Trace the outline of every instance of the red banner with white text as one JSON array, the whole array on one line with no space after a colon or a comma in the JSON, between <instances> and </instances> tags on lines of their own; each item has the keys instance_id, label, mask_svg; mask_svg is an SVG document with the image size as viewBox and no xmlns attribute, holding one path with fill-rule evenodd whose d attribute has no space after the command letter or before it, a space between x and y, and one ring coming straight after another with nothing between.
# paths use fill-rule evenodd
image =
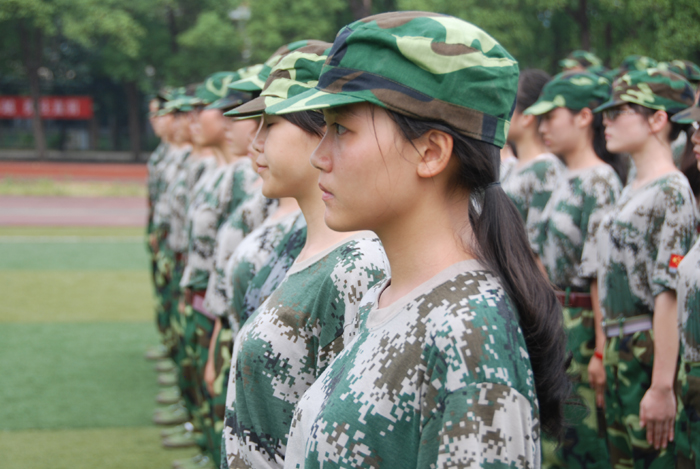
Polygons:
<instances>
[{"instance_id":1,"label":"red banner with white text","mask_svg":"<svg viewBox=\"0 0 700 469\"><path fill-rule=\"evenodd\" d=\"M40 98L40 114L43 119L53 119L60 120L64 119L85 120L93 119L93 102L92 97L86 96L44 96ZM32 118L33 114L33 109L32 102L30 97L13 96L0 96L0 119L25 119Z\"/></svg>"}]
</instances>

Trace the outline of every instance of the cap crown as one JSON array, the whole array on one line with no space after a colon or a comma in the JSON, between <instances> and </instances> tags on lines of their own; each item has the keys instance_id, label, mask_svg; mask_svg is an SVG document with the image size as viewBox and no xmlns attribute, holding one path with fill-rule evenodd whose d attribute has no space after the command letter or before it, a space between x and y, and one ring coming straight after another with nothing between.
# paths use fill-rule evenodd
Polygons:
<instances>
[{"instance_id":1,"label":"cap crown","mask_svg":"<svg viewBox=\"0 0 700 469\"><path fill-rule=\"evenodd\" d=\"M685 60L674 60L670 62L660 62L657 68L664 70L668 70L682 76L691 83L700 83L700 67L695 63Z\"/></svg>"},{"instance_id":2,"label":"cap crown","mask_svg":"<svg viewBox=\"0 0 700 469\"><path fill-rule=\"evenodd\" d=\"M368 17L344 27L338 34L324 66L318 84L314 90L301 95L303 99L291 104L279 104L266 112L280 113L345 105L355 102L369 102L411 117L445 122L467 136L500 146L504 144L515 101L519 71L517 63L503 47L484 31L465 21L454 17L433 13L412 11L386 13Z\"/></svg>"},{"instance_id":3,"label":"cap crown","mask_svg":"<svg viewBox=\"0 0 700 469\"><path fill-rule=\"evenodd\" d=\"M284 55L271 70L260 97L246 104L227 113L227 116L241 117L261 114L267 107L299 95L313 88L317 85L320 74L330 48L332 44L319 41L311 41L311 44Z\"/></svg>"},{"instance_id":4,"label":"cap crown","mask_svg":"<svg viewBox=\"0 0 700 469\"><path fill-rule=\"evenodd\" d=\"M228 90L228 85L234 81L240 79L239 73L233 72L216 72L205 79L205 81L197 86L195 91L195 95L201 102L203 104L207 105L225 96Z\"/></svg>"},{"instance_id":5,"label":"cap crown","mask_svg":"<svg viewBox=\"0 0 700 469\"><path fill-rule=\"evenodd\" d=\"M594 67L599 67L602 65L602 61L594 54L590 52L582 50L577 50L570 53L566 58L558 63L564 68L572 68L577 66L581 66L585 68Z\"/></svg>"},{"instance_id":6,"label":"cap crown","mask_svg":"<svg viewBox=\"0 0 700 469\"><path fill-rule=\"evenodd\" d=\"M299 40L281 47L277 50L266 60L264 64L257 65L256 73L246 77L242 77L229 86L236 90L250 92L261 91L264 87L266 81L270 74L272 69L279 61L283 57L293 51L306 46L320 43L323 41L309 40Z\"/></svg>"},{"instance_id":7,"label":"cap crown","mask_svg":"<svg viewBox=\"0 0 700 469\"><path fill-rule=\"evenodd\" d=\"M637 104L652 109L665 111L673 114L694 105L694 93L691 84L681 76L670 71L655 69L628 72L613 83L613 95L608 102L595 110L599 111L622 104L629 103Z\"/></svg>"},{"instance_id":8,"label":"cap crown","mask_svg":"<svg viewBox=\"0 0 700 469\"><path fill-rule=\"evenodd\" d=\"M654 59L649 57L637 55L632 55L625 58L622 62L619 68L619 73L622 74L626 72L635 70L639 71L644 70L651 68L655 68L659 63Z\"/></svg>"},{"instance_id":9,"label":"cap crown","mask_svg":"<svg viewBox=\"0 0 700 469\"><path fill-rule=\"evenodd\" d=\"M605 78L589 72L564 72L555 76L545 85L537 102L523 112L525 114L542 115L558 107L564 107L576 111L586 108L594 109L608 99L611 93L610 82Z\"/></svg>"}]
</instances>

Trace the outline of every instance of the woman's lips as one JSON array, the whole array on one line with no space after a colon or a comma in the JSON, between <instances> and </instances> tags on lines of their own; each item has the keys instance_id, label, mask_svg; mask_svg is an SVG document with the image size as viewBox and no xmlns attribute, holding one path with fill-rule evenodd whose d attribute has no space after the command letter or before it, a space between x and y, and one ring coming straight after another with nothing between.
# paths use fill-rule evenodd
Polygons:
<instances>
[{"instance_id":1,"label":"woman's lips","mask_svg":"<svg viewBox=\"0 0 700 469\"><path fill-rule=\"evenodd\" d=\"M326 201L327 200L331 200L329 199L333 198L333 194L326 189L322 184L319 184L319 188L321 189L322 193L322 200Z\"/></svg>"}]
</instances>

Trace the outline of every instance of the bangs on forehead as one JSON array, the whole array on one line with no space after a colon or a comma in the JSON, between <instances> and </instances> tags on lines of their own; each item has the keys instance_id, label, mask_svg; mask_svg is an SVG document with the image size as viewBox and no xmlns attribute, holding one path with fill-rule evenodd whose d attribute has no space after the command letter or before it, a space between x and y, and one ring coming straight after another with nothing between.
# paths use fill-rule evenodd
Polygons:
<instances>
[{"instance_id":1,"label":"bangs on forehead","mask_svg":"<svg viewBox=\"0 0 700 469\"><path fill-rule=\"evenodd\" d=\"M324 117L338 118L343 117L360 117L359 113L356 111L357 107L366 103L356 103L330 108L326 108L322 109Z\"/></svg>"}]
</instances>

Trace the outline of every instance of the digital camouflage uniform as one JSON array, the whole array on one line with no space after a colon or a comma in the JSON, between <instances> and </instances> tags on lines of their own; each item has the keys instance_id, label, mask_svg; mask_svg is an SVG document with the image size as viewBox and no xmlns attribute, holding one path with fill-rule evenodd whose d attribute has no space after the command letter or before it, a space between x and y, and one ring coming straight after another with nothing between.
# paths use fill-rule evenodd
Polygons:
<instances>
[{"instance_id":1,"label":"digital camouflage uniform","mask_svg":"<svg viewBox=\"0 0 700 469\"><path fill-rule=\"evenodd\" d=\"M679 372L679 382L681 394L682 410L676 425L675 438L678 455L678 468L700 468L700 239L694 246L683 259L678 267L678 280L677 289L679 324L681 343L681 364Z\"/></svg>"},{"instance_id":2,"label":"digital camouflage uniform","mask_svg":"<svg viewBox=\"0 0 700 469\"><path fill-rule=\"evenodd\" d=\"M512 171L514 170L518 163L518 159L514 156L510 156L505 159L502 159L501 162L499 173L500 180L503 181L507 179Z\"/></svg>"},{"instance_id":3,"label":"digital camouflage uniform","mask_svg":"<svg viewBox=\"0 0 700 469\"><path fill-rule=\"evenodd\" d=\"M589 293L590 280L579 275L584 247L591 241L605 211L611 207L621 191L621 183L615 171L607 164L602 163L592 167L573 171L565 170L561 175L552 194L537 223L527 225L531 248L539 257L552 283L566 295L572 292ZM563 444L558 447L549 439L543 437L543 468L610 468L605 439L600 437L598 429L603 423L598 421L595 402L595 394L589 383L587 369L595 349L594 313L592 309L564 304L562 309L567 340L567 351L572 353L572 361L568 371L574 385L576 403L566 406L565 412L569 424ZM524 114L541 115L561 106L576 112L585 108L594 109L610 97L610 84L606 79L587 72L566 72L556 76L546 84L537 102L525 110Z\"/></svg>"},{"instance_id":4,"label":"digital camouflage uniform","mask_svg":"<svg viewBox=\"0 0 700 469\"><path fill-rule=\"evenodd\" d=\"M173 284L174 254L170 248L167 241L170 230L171 213L170 194L177 172L184 165L190 154L191 150L189 146L178 148L172 148L168 157L163 159L161 163L161 191L154 207L153 214L153 234L156 238L159 247L155 255L156 270L157 314L157 323L167 350L172 357L175 353L174 333L171 325L171 314L174 307L173 301L177 296L177 284Z\"/></svg>"},{"instance_id":5,"label":"digital camouflage uniform","mask_svg":"<svg viewBox=\"0 0 700 469\"><path fill-rule=\"evenodd\" d=\"M277 201L264 198L258 186L249 198L240 204L218 230L216 240L214 268L210 275L204 302L204 306L207 311L221 320L221 327L217 336L212 338L215 343L212 357L215 375L214 393L206 392L210 411L204 430L207 435L215 465L220 466L222 433L225 410L226 388L228 380L232 342L231 328L228 321L229 303L225 295L226 276L224 270L233 253L241 243L257 226L261 225L269 214L269 210L277 207Z\"/></svg>"},{"instance_id":6,"label":"digital camouflage uniform","mask_svg":"<svg viewBox=\"0 0 700 469\"><path fill-rule=\"evenodd\" d=\"M332 364L305 396L292 430L294 440L289 442L287 467L319 467L321 460L332 467L540 467L540 433L538 407L528 353L515 310L495 278L472 261L456 265L458 271L429 281L399 304L400 314L367 325L380 288L374 289L363 310L363 329L344 353ZM517 62L487 33L460 19L427 12L396 12L372 16L348 25L338 33L316 88L265 109L271 115L367 102L418 119L445 122L460 134L500 147L504 145L517 90L518 72Z\"/></svg>"},{"instance_id":7,"label":"digital camouflage uniform","mask_svg":"<svg viewBox=\"0 0 700 469\"><path fill-rule=\"evenodd\" d=\"M498 279L475 260L458 263L446 269L388 307L377 309L377 301L388 282L379 283L364 296L359 313L359 331L351 346L341 353L304 395L297 407L291 427L285 467L319 468L323 460L333 467L395 467L400 468L459 467L540 467L539 415L533 375L524 338L518 323L518 315Z\"/></svg>"},{"instance_id":8,"label":"digital camouflage uniform","mask_svg":"<svg viewBox=\"0 0 700 469\"><path fill-rule=\"evenodd\" d=\"M550 153L543 153L520 167L516 166L501 180L502 188L514 203L520 214L526 227L535 225L539 220L543 210L560 179L565 167L561 161L554 155Z\"/></svg>"},{"instance_id":9,"label":"digital camouflage uniform","mask_svg":"<svg viewBox=\"0 0 700 469\"><path fill-rule=\"evenodd\" d=\"M304 246L306 241L307 227L304 216L300 213L294 221L288 233L284 236L265 263L260 268L258 272L250 281L245 291L233 288L231 310L232 315L230 321L233 327L240 327L271 294L279 286Z\"/></svg>"},{"instance_id":10,"label":"digital camouflage uniform","mask_svg":"<svg viewBox=\"0 0 700 469\"><path fill-rule=\"evenodd\" d=\"M644 314L654 316L654 297L664 291L677 289L677 274L673 262L674 256L684 256L692 246L696 225L694 199L686 178L678 171L663 176L637 189L627 186L623 191L615 206L604 219L596 236L599 297L604 320L611 323ZM639 427L639 404L650 386L654 354L653 331L648 330L618 337L608 338L604 355L604 363L607 377L606 406L606 419L609 445L613 466L621 468L672 467L675 463L675 444L671 441L667 448L658 451L646 442L646 431Z\"/></svg>"},{"instance_id":11,"label":"digital camouflage uniform","mask_svg":"<svg viewBox=\"0 0 700 469\"><path fill-rule=\"evenodd\" d=\"M228 412L224 431L226 451L229 467L282 467L287 444L287 439L293 411L299 398L344 347L344 328L353 322L360 302L365 292L376 283L384 279L388 270L388 263L380 241L369 233L359 233L301 262L295 262L280 285L246 322L241 329L234 344L230 388L227 401Z\"/></svg>"}]
</instances>

